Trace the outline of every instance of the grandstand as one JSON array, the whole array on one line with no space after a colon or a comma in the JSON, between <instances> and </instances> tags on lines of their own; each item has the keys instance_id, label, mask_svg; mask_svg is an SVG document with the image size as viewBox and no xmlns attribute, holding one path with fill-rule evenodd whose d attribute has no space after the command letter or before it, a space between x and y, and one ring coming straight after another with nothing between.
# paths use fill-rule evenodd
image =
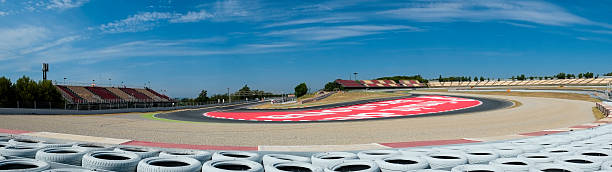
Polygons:
<instances>
[{"instance_id":1,"label":"grandstand","mask_svg":"<svg viewBox=\"0 0 612 172\"><path fill-rule=\"evenodd\" d=\"M339 79L335 81L335 82L341 85L345 88L350 89L372 88L378 89L391 88L414 88L425 87L428 85L418 82L420 81L414 80L401 80L398 82L396 82L392 80L343 80Z\"/></svg>"},{"instance_id":2,"label":"grandstand","mask_svg":"<svg viewBox=\"0 0 612 172\"><path fill-rule=\"evenodd\" d=\"M603 78L573 79L561 79L539 80L521 80L523 81L515 80L516 81L509 80L493 81L495 80L485 81L467 81L461 82L457 81L447 82L431 81L426 85L429 87L468 87L466 86L475 87L500 86L558 86L562 85L591 86L602 86L612 82L612 78L604 77Z\"/></svg>"},{"instance_id":3,"label":"grandstand","mask_svg":"<svg viewBox=\"0 0 612 172\"><path fill-rule=\"evenodd\" d=\"M140 102L153 103L160 102L158 103L170 102L174 101L167 96L159 93L149 88L123 88L107 87L85 86L75 86L55 85L57 89L62 95L67 102L75 104L115 103L132 102L136 103Z\"/></svg>"}]
</instances>

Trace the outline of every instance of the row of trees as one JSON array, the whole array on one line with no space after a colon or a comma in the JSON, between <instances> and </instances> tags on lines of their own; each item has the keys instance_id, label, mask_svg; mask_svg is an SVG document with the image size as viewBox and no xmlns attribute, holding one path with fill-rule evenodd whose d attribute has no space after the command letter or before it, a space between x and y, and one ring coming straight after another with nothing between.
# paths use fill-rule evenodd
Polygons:
<instances>
[{"instance_id":1,"label":"row of trees","mask_svg":"<svg viewBox=\"0 0 612 172\"><path fill-rule=\"evenodd\" d=\"M422 83L427 83L428 81L429 80L425 79L420 75L416 75L412 76L401 76L383 77L377 78L374 80L392 80L396 82L399 82L401 80L417 80Z\"/></svg>"},{"instance_id":2,"label":"row of trees","mask_svg":"<svg viewBox=\"0 0 612 172\"><path fill-rule=\"evenodd\" d=\"M12 83L11 80L5 77L0 77L0 107L28 107L32 106L37 102L41 103L43 102L60 103L64 103L61 93L57 90L50 80L45 80L37 82L33 80L26 76L22 76L24 77L19 78L15 84Z\"/></svg>"},{"instance_id":3,"label":"row of trees","mask_svg":"<svg viewBox=\"0 0 612 172\"><path fill-rule=\"evenodd\" d=\"M440 75L438 79L438 81L444 82L448 82L450 81L454 82L458 81L462 82L467 81L488 81L492 79L490 78L485 78L482 76L478 77L478 76L471 77L461 76L443 77ZM499 78L498 79L499 81Z\"/></svg>"},{"instance_id":4,"label":"row of trees","mask_svg":"<svg viewBox=\"0 0 612 172\"><path fill-rule=\"evenodd\" d=\"M517 80L535 80L562 79L566 79L587 78L585 79L592 78L598 78L599 74L598 73L596 77L594 73L590 72L582 73L580 73L576 75L574 74L567 74L562 72L558 74L553 76L530 76L528 77L523 74L515 76L513 76L508 79ZM456 77L458 76L448 77L442 77L441 74L437 80L443 82L447 82L451 81L453 82L460 81L458 82L471 81L489 81L492 79L490 78L484 78L483 76L477 77L479 76L471 77L462 76ZM610 73L604 74L604 76L612 76L612 72ZM496 80L501 80L501 77Z\"/></svg>"},{"instance_id":5,"label":"row of trees","mask_svg":"<svg viewBox=\"0 0 612 172\"><path fill-rule=\"evenodd\" d=\"M202 90L196 98L184 98L179 101L184 102L216 102L220 100L230 101L229 100L230 96L232 100L243 100L247 99L252 100L256 98L260 99L266 97L270 97L279 96L272 93L271 93L259 90L252 90L247 86L249 85L246 85L242 87L242 88L235 92L230 94L229 96L226 94L215 94L210 97L208 97L207 90Z\"/></svg>"}]
</instances>

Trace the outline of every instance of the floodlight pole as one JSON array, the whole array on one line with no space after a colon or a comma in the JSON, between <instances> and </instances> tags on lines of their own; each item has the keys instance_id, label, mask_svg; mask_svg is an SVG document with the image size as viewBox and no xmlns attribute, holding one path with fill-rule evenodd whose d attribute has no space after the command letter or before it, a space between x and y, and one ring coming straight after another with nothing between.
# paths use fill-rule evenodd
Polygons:
<instances>
[{"instance_id":1,"label":"floodlight pole","mask_svg":"<svg viewBox=\"0 0 612 172\"><path fill-rule=\"evenodd\" d=\"M228 102L231 103L231 98L229 88L227 88L227 90Z\"/></svg>"},{"instance_id":2,"label":"floodlight pole","mask_svg":"<svg viewBox=\"0 0 612 172\"><path fill-rule=\"evenodd\" d=\"M354 80L357 80L357 74L359 73L356 72L354 73L353 73L355 77L354 76Z\"/></svg>"}]
</instances>

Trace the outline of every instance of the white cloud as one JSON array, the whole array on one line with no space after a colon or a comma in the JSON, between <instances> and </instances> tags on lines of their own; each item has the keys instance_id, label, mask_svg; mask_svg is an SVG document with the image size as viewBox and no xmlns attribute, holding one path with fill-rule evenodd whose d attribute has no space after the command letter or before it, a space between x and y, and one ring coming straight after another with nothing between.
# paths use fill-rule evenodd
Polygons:
<instances>
[{"instance_id":1,"label":"white cloud","mask_svg":"<svg viewBox=\"0 0 612 172\"><path fill-rule=\"evenodd\" d=\"M191 11L186 14L182 15L181 15L178 17L170 20L170 22L177 23L178 23L197 22L203 20L214 17L213 16L213 15L204 10L200 10L202 11L196 12Z\"/></svg>"},{"instance_id":2,"label":"white cloud","mask_svg":"<svg viewBox=\"0 0 612 172\"><path fill-rule=\"evenodd\" d=\"M128 18L101 25L100 30L110 33L134 32L146 31L152 29L157 25L159 21L177 18L177 14L173 13L165 12L144 12L134 15L128 17Z\"/></svg>"},{"instance_id":3,"label":"white cloud","mask_svg":"<svg viewBox=\"0 0 612 172\"><path fill-rule=\"evenodd\" d=\"M431 2L409 3L407 7L379 12L378 14L390 17L425 22L441 22L464 21L508 20L521 21L549 25L558 25L560 26L574 24L594 24L592 21L570 13L555 5L546 2L536 1L511 1L489 0L469 0L467 1L453 1Z\"/></svg>"},{"instance_id":4,"label":"white cloud","mask_svg":"<svg viewBox=\"0 0 612 172\"><path fill-rule=\"evenodd\" d=\"M335 17L330 17L312 18L293 20L269 24L264 26L264 28L275 27L284 26L299 25L303 24L324 23L336 23L349 22L360 21L359 17L347 16L338 17L340 16L333 16Z\"/></svg>"},{"instance_id":5,"label":"white cloud","mask_svg":"<svg viewBox=\"0 0 612 172\"><path fill-rule=\"evenodd\" d=\"M78 35L74 35L72 36L64 37L59 39L52 42L46 43L42 45L36 47L25 49L20 52L20 54L28 54L41 51L44 50L61 45L78 40L82 38L82 37Z\"/></svg>"},{"instance_id":6,"label":"white cloud","mask_svg":"<svg viewBox=\"0 0 612 172\"><path fill-rule=\"evenodd\" d=\"M0 16L3 16L8 15L8 12L0 11Z\"/></svg>"},{"instance_id":7,"label":"white cloud","mask_svg":"<svg viewBox=\"0 0 612 172\"><path fill-rule=\"evenodd\" d=\"M83 5L89 1L90 0L51 0L46 6L47 9L61 9L59 10L74 8L79 7Z\"/></svg>"},{"instance_id":8,"label":"white cloud","mask_svg":"<svg viewBox=\"0 0 612 172\"><path fill-rule=\"evenodd\" d=\"M350 25L346 26L317 27L310 27L277 31L275 31L264 34L266 36L287 36L294 39L303 40L309 40L322 41L362 36L382 33L386 31L421 31L421 29L414 27L410 26L398 25Z\"/></svg>"},{"instance_id":9,"label":"white cloud","mask_svg":"<svg viewBox=\"0 0 612 172\"><path fill-rule=\"evenodd\" d=\"M41 27L27 26L22 27L14 28L0 28L0 60L3 59L8 58L7 56L10 54L15 55L13 51L29 47L33 44L35 44L40 41L46 39L48 31L46 28Z\"/></svg>"}]
</instances>

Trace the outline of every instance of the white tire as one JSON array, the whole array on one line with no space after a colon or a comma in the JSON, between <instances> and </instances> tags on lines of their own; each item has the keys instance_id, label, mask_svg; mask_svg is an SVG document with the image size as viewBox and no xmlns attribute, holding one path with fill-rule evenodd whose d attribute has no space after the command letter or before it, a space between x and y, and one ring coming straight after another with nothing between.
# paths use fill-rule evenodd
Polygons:
<instances>
[{"instance_id":1,"label":"white tire","mask_svg":"<svg viewBox=\"0 0 612 172\"><path fill-rule=\"evenodd\" d=\"M407 148L405 149L399 149L399 151L402 155L411 156L425 156L432 153L437 153L438 151L433 149L421 148Z\"/></svg>"},{"instance_id":2,"label":"white tire","mask_svg":"<svg viewBox=\"0 0 612 172\"><path fill-rule=\"evenodd\" d=\"M81 149L68 147L53 147L51 148L45 148L38 151L35 156L35 159L48 162L52 162L72 165L79 166L81 165L82 158L86 152L86 151Z\"/></svg>"},{"instance_id":3,"label":"white tire","mask_svg":"<svg viewBox=\"0 0 612 172\"><path fill-rule=\"evenodd\" d=\"M497 172L504 172L504 169L500 167L492 165L475 164L471 164L469 165L460 165L455 167L451 169L451 172L463 172L478 171Z\"/></svg>"},{"instance_id":4,"label":"white tire","mask_svg":"<svg viewBox=\"0 0 612 172\"><path fill-rule=\"evenodd\" d=\"M82 161L82 167L89 169L95 170L99 169L104 170L120 172L134 172L141 158L137 155L133 153L122 152L110 151L94 151L84 155Z\"/></svg>"},{"instance_id":5,"label":"white tire","mask_svg":"<svg viewBox=\"0 0 612 172\"><path fill-rule=\"evenodd\" d=\"M377 164L370 160L341 160L330 166L324 169L325 172L348 172L346 171L355 172L379 172L380 170Z\"/></svg>"},{"instance_id":6,"label":"white tire","mask_svg":"<svg viewBox=\"0 0 612 172\"><path fill-rule=\"evenodd\" d=\"M327 168L328 166L332 165L336 162L344 160L356 159L358 158L356 154L348 152L323 152L321 153L317 153L312 155L311 158L312 164L323 168Z\"/></svg>"},{"instance_id":7,"label":"white tire","mask_svg":"<svg viewBox=\"0 0 612 172\"><path fill-rule=\"evenodd\" d=\"M429 169L422 169L418 170L413 170L408 172L450 172L446 170L441 170Z\"/></svg>"},{"instance_id":8,"label":"white tire","mask_svg":"<svg viewBox=\"0 0 612 172\"><path fill-rule=\"evenodd\" d=\"M7 158L0 156L0 160L5 160Z\"/></svg>"},{"instance_id":9,"label":"white tire","mask_svg":"<svg viewBox=\"0 0 612 172\"><path fill-rule=\"evenodd\" d=\"M206 151L185 150L184 150L180 150L182 151L164 151L159 154L159 157L187 157L196 159L203 163L210 160L212 155L210 152Z\"/></svg>"},{"instance_id":10,"label":"white tire","mask_svg":"<svg viewBox=\"0 0 612 172\"><path fill-rule=\"evenodd\" d=\"M499 158L499 154L497 152L490 150L470 150L465 153L466 158L468 159L468 163L471 164L487 164L491 161L496 159Z\"/></svg>"},{"instance_id":11,"label":"white tire","mask_svg":"<svg viewBox=\"0 0 612 172\"><path fill-rule=\"evenodd\" d=\"M496 149L495 150L500 156L502 158L514 158L518 156L518 155L523 153L522 149L516 148L518 147L511 146L508 146L504 147L499 147Z\"/></svg>"},{"instance_id":12,"label":"white tire","mask_svg":"<svg viewBox=\"0 0 612 172\"><path fill-rule=\"evenodd\" d=\"M260 156L259 154L254 152L238 151L217 151L219 152L215 152L212 156L212 160L248 160L256 162L261 162Z\"/></svg>"},{"instance_id":13,"label":"white tire","mask_svg":"<svg viewBox=\"0 0 612 172\"><path fill-rule=\"evenodd\" d=\"M137 168L137 172L193 172L200 171L202 167L201 161L192 158L182 157L152 157L141 160L138 164Z\"/></svg>"},{"instance_id":14,"label":"white tire","mask_svg":"<svg viewBox=\"0 0 612 172\"><path fill-rule=\"evenodd\" d=\"M583 172L583 170L582 169L566 166L562 164L552 163L541 163L533 166L531 167L529 171L532 172L546 172L555 171L574 172Z\"/></svg>"},{"instance_id":15,"label":"white tire","mask_svg":"<svg viewBox=\"0 0 612 172\"><path fill-rule=\"evenodd\" d=\"M577 152L576 155L581 155L589 157L598 161L607 161L612 160L612 151L600 150L583 150Z\"/></svg>"},{"instance_id":16,"label":"white tire","mask_svg":"<svg viewBox=\"0 0 612 172\"><path fill-rule=\"evenodd\" d=\"M453 153L434 153L424 157L428 162L432 170L433 169L449 170L453 167L460 165L467 164L468 160L467 159L463 154Z\"/></svg>"},{"instance_id":17,"label":"white tire","mask_svg":"<svg viewBox=\"0 0 612 172\"><path fill-rule=\"evenodd\" d=\"M262 157L263 162L263 165L264 167L282 162L304 162L308 163L310 162L310 158L306 157L292 155L282 154L267 154Z\"/></svg>"},{"instance_id":18,"label":"white tire","mask_svg":"<svg viewBox=\"0 0 612 172\"><path fill-rule=\"evenodd\" d=\"M0 136L0 142L7 142L11 139L13 139L9 136Z\"/></svg>"},{"instance_id":19,"label":"white tire","mask_svg":"<svg viewBox=\"0 0 612 172\"><path fill-rule=\"evenodd\" d=\"M40 147L31 146L23 145L12 145L1 148L0 149L0 155L7 156L14 156L26 158L34 158L37 151L41 149Z\"/></svg>"},{"instance_id":20,"label":"white tire","mask_svg":"<svg viewBox=\"0 0 612 172\"><path fill-rule=\"evenodd\" d=\"M429 163L424 159L420 157L416 156L410 156L400 155L398 156L394 156L381 159L378 159L374 160L381 170L382 172L386 172L405 171L421 169L425 169L429 167Z\"/></svg>"},{"instance_id":21,"label":"white tire","mask_svg":"<svg viewBox=\"0 0 612 172\"><path fill-rule=\"evenodd\" d=\"M541 151L542 153L546 153L554 157L558 157L565 156L573 155L574 153L575 152L571 149L567 148L548 148Z\"/></svg>"},{"instance_id":22,"label":"white tire","mask_svg":"<svg viewBox=\"0 0 612 172\"><path fill-rule=\"evenodd\" d=\"M76 143L60 143L46 142L42 142L37 145L43 148L60 147L70 147L74 145Z\"/></svg>"},{"instance_id":23,"label":"white tire","mask_svg":"<svg viewBox=\"0 0 612 172\"><path fill-rule=\"evenodd\" d=\"M140 156L142 160L143 159L150 158L150 157L154 157L158 156L161 151L156 149L151 148L139 147L118 147L114 149L116 150L114 151L123 152L128 152L136 154Z\"/></svg>"},{"instance_id":24,"label":"white tire","mask_svg":"<svg viewBox=\"0 0 612 172\"><path fill-rule=\"evenodd\" d=\"M525 159L519 158L500 158L490 162L491 165L494 165L500 167L506 171L528 171L531 167L533 164L532 162Z\"/></svg>"},{"instance_id":25,"label":"white tire","mask_svg":"<svg viewBox=\"0 0 612 172\"><path fill-rule=\"evenodd\" d=\"M11 144L7 142L0 142L0 148L1 148L12 145L13 144Z\"/></svg>"},{"instance_id":26,"label":"white tire","mask_svg":"<svg viewBox=\"0 0 612 172\"><path fill-rule=\"evenodd\" d=\"M387 149L389 150L369 150L358 152L357 155L360 158L358 159L371 160L380 159L397 155L401 154L400 153L400 152L395 150L391 150Z\"/></svg>"},{"instance_id":27,"label":"white tire","mask_svg":"<svg viewBox=\"0 0 612 172\"><path fill-rule=\"evenodd\" d=\"M112 146L99 144L87 143L77 143L79 144L75 144L71 147L82 149L85 150L89 152L96 151L110 151L114 149L114 147Z\"/></svg>"},{"instance_id":28,"label":"white tire","mask_svg":"<svg viewBox=\"0 0 612 172\"><path fill-rule=\"evenodd\" d=\"M290 161L288 162L281 162L270 165L266 165L264 166L265 172L292 172L296 171L303 172L323 172L323 170L321 167L313 165L309 163L296 161Z\"/></svg>"},{"instance_id":29,"label":"white tire","mask_svg":"<svg viewBox=\"0 0 612 172\"><path fill-rule=\"evenodd\" d=\"M554 161L555 157L552 156L547 153L526 153L518 156L518 158L522 158L537 163L550 163Z\"/></svg>"},{"instance_id":30,"label":"white tire","mask_svg":"<svg viewBox=\"0 0 612 172\"><path fill-rule=\"evenodd\" d=\"M7 169L5 170L0 170L0 171L5 172L38 172L49 169L50 167L51 166L47 163L42 161L27 159L13 159L9 160L1 160L0 163L0 169Z\"/></svg>"},{"instance_id":31,"label":"white tire","mask_svg":"<svg viewBox=\"0 0 612 172\"><path fill-rule=\"evenodd\" d=\"M603 162L601 166L601 170L612 170L612 161L607 161Z\"/></svg>"},{"instance_id":32,"label":"white tire","mask_svg":"<svg viewBox=\"0 0 612 172\"><path fill-rule=\"evenodd\" d=\"M263 172L263 166L260 164L256 162L248 160L212 160L205 163L204 164L202 168L202 172Z\"/></svg>"},{"instance_id":33,"label":"white tire","mask_svg":"<svg viewBox=\"0 0 612 172\"><path fill-rule=\"evenodd\" d=\"M589 157L583 156L562 156L564 157L559 157L555 162L566 166L583 169L581 170L586 171L596 171L600 169L602 164L602 162L596 160Z\"/></svg>"},{"instance_id":34,"label":"white tire","mask_svg":"<svg viewBox=\"0 0 612 172\"><path fill-rule=\"evenodd\" d=\"M34 146L38 147L40 143L43 143L43 141L31 139L17 138L15 138L10 140L7 142L13 145L19 145L30 146Z\"/></svg>"},{"instance_id":35,"label":"white tire","mask_svg":"<svg viewBox=\"0 0 612 172\"><path fill-rule=\"evenodd\" d=\"M42 171L45 172L96 172L91 170L86 169L72 168L60 168L58 169L54 169Z\"/></svg>"},{"instance_id":36,"label":"white tire","mask_svg":"<svg viewBox=\"0 0 612 172\"><path fill-rule=\"evenodd\" d=\"M541 151L544 148L538 144L529 144L527 145L522 145L517 148L521 149L523 152L524 153L533 153Z\"/></svg>"}]
</instances>

